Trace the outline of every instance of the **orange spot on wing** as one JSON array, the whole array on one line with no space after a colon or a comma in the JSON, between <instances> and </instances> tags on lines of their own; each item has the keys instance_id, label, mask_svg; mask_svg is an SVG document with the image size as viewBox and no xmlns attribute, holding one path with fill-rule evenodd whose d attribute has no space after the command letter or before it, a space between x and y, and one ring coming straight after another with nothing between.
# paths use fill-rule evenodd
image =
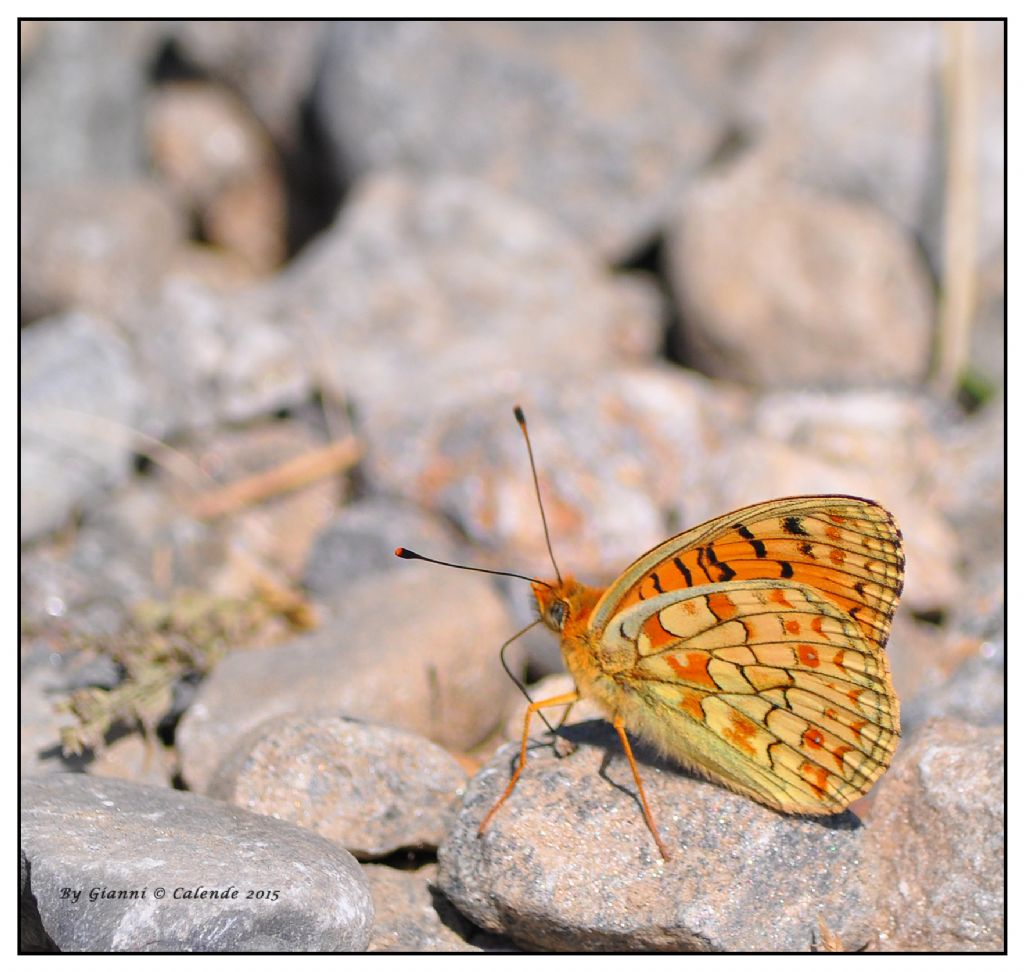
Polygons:
<instances>
[{"instance_id":1,"label":"orange spot on wing","mask_svg":"<svg viewBox=\"0 0 1024 972\"><path fill-rule=\"evenodd\" d=\"M712 613L720 620L727 620L733 617L736 612L736 606L727 594L723 593L714 593L707 596L707 604Z\"/></svg>"},{"instance_id":2,"label":"orange spot on wing","mask_svg":"<svg viewBox=\"0 0 1024 972\"><path fill-rule=\"evenodd\" d=\"M843 770L844 766L844 762L843 758L845 753L853 751L853 747L845 745L839 745L831 754L835 760L839 769Z\"/></svg>"},{"instance_id":3,"label":"orange spot on wing","mask_svg":"<svg viewBox=\"0 0 1024 972\"><path fill-rule=\"evenodd\" d=\"M692 615L696 613L696 605L691 601L686 601L681 603L683 603L684 609L687 613Z\"/></svg>"},{"instance_id":4,"label":"orange spot on wing","mask_svg":"<svg viewBox=\"0 0 1024 972\"><path fill-rule=\"evenodd\" d=\"M684 692L679 703L679 707L697 720L703 722L705 718L700 696L693 692Z\"/></svg>"},{"instance_id":5,"label":"orange spot on wing","mask_svg":"<svg viewBox=\"0 0 1024 972\"><path fill-rule=\"evenodd\" d=\"M860 695L864 693L864 688L855 688L850 690L846 693L848 697L854 705L858 705Z\"/></svg>"},{"instance_id":6,"label":"orange spot on wing","mask_svg":"<svg viewBox=\"0 0 1024 972\"><path fill-rule=\"evenodd\" d=\"M649 640L652 650L656 651L668 645L678 641L679 637L666 630L660 621L658 614L654 614L645 621L642 630Z\"/></svg>"},{"instance_id":7,"label":"orange spot on wing","mask_svg":"<svg viewBox=\"0 0 1024 972\"><path fill-rule=\"evenodd\" d=\"M813 765L805 761L800 768L801 773L810 785L822 795L825 793L828 780L828 772L822 767Z\"/></svg>"},{"instance_id":8,"label":"orange spot on wing","mask_svg":"<svg viewBox=\"0 0 1024 972\"><path fill-rule=\"evenodd\" d=\"M756 752L750 740L757 735L758 727L747 718L735 711L731 713L730 725L724 729L722 735L735 746L751 755Z\"/></svg>"},{"instance_id":9,"label":"orange spot on wing","mask_svg":"<svg viewBox=\"0 0 1024 972\"><path fill-rule=\"evenodd\" d=\"M774 589L770 592L769 599L772 601L788 608L792 608L792 604L786 599L785 592L781 589Z\"/></svg>"},{"instance_id":10,"label":"orange spot on wing","mask_svg":"<svg viewBox=\"0 0 1024 972\"><path fill-rule=\"evenodd\" d=\"M846 553L841 549L835 548L830 551L829 558L834 565L841 566L844 564L846 557Z\"/></svg>"},{"instance_id":11,"label":"orange spot on wing","mask_svg":"<svg viewBox=\"0 0 1024 972\"><path fill-rule=\"evenodd\" d=\"M867 723L867 720L857 720L851 722L849 727L856 735L859 740L861 737L861 731Z\"/></svg>"},{"instance_id":12,"label":"orange spot on wing","mask_svg":"<svg viewBox=\"0 0 1024 972\"><path fill-rule=\"evenodd\" d=\"M679 678L692 683L704 685L713 690L718 691L717 685L708 673L708 667L710 656L702 652L687 652L685 656L686 660L685 664L681 663L675 655L666 655L666 661Z\"/></svg>"},{"instance_id":13,"label":"orange spot on wing","mask_svg":"<svg viewBox=\"0 0 1024 972\"><path fill-rule=\"evenodd\" d=\"M786 631L791 634L796 634L800 632L800 624L795 620L787 620L784 625Z\"/></svg>"},{"instance_id":14,"label":"orange spot on wing","mask_svg":"<svg viewBox=\"0 0 1024 972\"><path fill-rule=\"evenodd\" d=\"M833 522L839 524L845 523L847 521L844 517L837 514L829 514L829 519Z\"/></svg>"},{"instance_id":15,"label":"orange spot on wing","mask_svg":"<svg viewBox=\"0 0 1024 972\"><path fill-rule=\"evenodd\" d=\"M832 660L834 665L844 672L846 671L843 664L843 660L846 650L842 649L836 652Z\"/></svg>"},{"instance_id":16,"label":"orange spot on wing","mask_svg":"<svg viewBox=\"0 0 1024 972\"><path fill-rule=\"evenodd\" d=\"M812 646L805 644L801 644L797 646L797 655L802 665L813 668L816 667L821 663L817 652Z\"/></svg>"},{"instance_id":17,"label":"orange spot on wing","mask_svg":"<svg viewBox=\"0 0 1024 972\"><path fill-rule=\"evenodd\" d=\"M660 593L654 583L652 577L645 577L640 581L639 589L645 599L653 597Z\"/></svg>"},{"instance_id":18,"label":"orange spot on wing","mask_svg":"<svg viewBox=\"0 0 1024 972\"><path fill-rule=\"evenodd\" d=\"M834 541L839 541L841 538L841 532L834 527L831 526L826 528L825 533L827 538Z\"/></svg>"},{"instance_id":19,"label":"orange spot on wing","mask_svg":"<svg viewBox=\"0 0 1024 972\"><path fill-rule=\"evenodd\" d=\"M819 749L824 745L824 739L823 735L819 729L813 726L806 729L802 736L802 740L804 745L810 748Z\"/></svg>"},{"instance_id":20,"label":"orange spot on wing","mask_svg":"<svg viewBox=\"0 0 1024 972\"><path fill-rule=\"evenodd\" d=\"M811 623L811 629L816 633L826 640L831 640L827 634L822 629L823 621L824 619L820 616L816 616Z\"/></svg>"}]
</instances>

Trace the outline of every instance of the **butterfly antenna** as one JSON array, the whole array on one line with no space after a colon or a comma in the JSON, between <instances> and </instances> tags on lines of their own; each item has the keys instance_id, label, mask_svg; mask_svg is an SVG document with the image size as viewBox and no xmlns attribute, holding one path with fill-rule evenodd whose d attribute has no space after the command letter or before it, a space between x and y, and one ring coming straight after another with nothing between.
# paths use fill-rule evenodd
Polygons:
<instances>
[{"instance_id":1,"label":"butterfly antenna","mask_svg":"<svg viewBox=\"0 0 1024 972\"><path fill-rule=\"evenodd\" d=\"M394 552L395 556L404 559L419 560L449 567L495 575L506 576L524 580L552 588L547 582L518 573L491 569L448 562L425 556L403 547L397 547Z\"/></svg>"},{"instance_id":2,"label":"butterfly antenna","mask_svg":"<svg viewBox=\"0 0 1024 972\"><path fill-rule=\"evenodd\" d=\"M542 621L538 618L519 631L502 645L499 654L501 663L506 673L531 705L533 701L524 685L513 672L509 666L505 657L505 650L515 641ZM549 731L555 733L556 731L548 721L542 712L536 711Z\"/></svg>"},{"instance_id":3,"label":"butterfly antenna","mask_svg":"<svg viewBox=\"0 0 1024 972\"><path fill-rule=\"evenodd\" d=\"M514 408L514 414L523 434L528 452L533 480L544 531L545 539L549 554L559 585L562 585L562 577L554 557L547 520L541 497L538 478L531 444L527 428L524 412L517 404Z\"/></svg>"}]
</instances>

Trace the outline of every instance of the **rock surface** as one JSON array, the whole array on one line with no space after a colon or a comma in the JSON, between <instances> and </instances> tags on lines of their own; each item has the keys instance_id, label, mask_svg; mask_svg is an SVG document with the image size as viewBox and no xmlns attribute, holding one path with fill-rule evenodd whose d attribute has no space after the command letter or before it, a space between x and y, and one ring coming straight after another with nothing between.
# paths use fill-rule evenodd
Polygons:
<instances>
[{"instance_id":1,"label":"rock surface","mask_svg":"<svg viewBox=\"0 0 1024 972\"><path fill-rule=\"evenodd\" d=\"M807 951L818 933L819 915L847 942L866 943L871 929L873 894L868 886L850 882L862 855L858 820L850 813L826 821L785 816L639 754L640 770L654 817L674 860L663 861L645 824L627 763L610 725L587 723L562 730L581 745L572 755L558 759L543 745L534 751L515 791L481 836L477 827L507 783L516 746L503 747L470 784L457 822L440 851L439 887L465 915L484 928L508 935L525 948L564 951Z\"/></svg>"},{"instance_id":2,"label":"rock surface","mask_svg":"<svg viewBox=\"0 0 1024 972\"><path fill-rule=\"evenodd\" d=\"M142 386L129 350L107 322L82 312L73 312L35 324L21 339L21 535L26 541L63 525L73 512L97 503L111 486L128 476L133 448L132 429L142 405Z\"/></svg>"},{"instance_id":3,"label":"rock surface","mask_svg":"<svg viewBox=\"0 0 1024 972\"><path fill-rule=\"evenodd\" d=\"M1004 735L1001 727L977 728L950 718L927 723L904 745L879 788L867 821L863 881L872 883L879 891L879 949L896 951L1002 952L1005 948L1005 832Z\"/></svg>"},{"instance_id":4,"label":"rock surface","mask_svg":"<svg viewBox=\"0 0 1024 972\"><path fill-rule=\"evenodd\" d=\"M381 865L363 865L374 901L375 919L372 939L367 950L371 952L466 952L481 951L467 940L474 930L474 926L458 913L435 888L437 864L429 864L414 871L401 870Z\"/></svg>"},{"instance_id":5,"label":"rock surface","mask_svg":"<svg viewBox=\"0 0 1024 972\"><path fill-rule=\"evenodd\" d=\"M670 272L685 329L685 354L702 372L753 386L771 388L839 388L857 386L918 384L926 374L931 346L932 287L914 246L881 214L859 204L777 183L767 173L741 171L703 181L688 191L669 239Z\"/></svg>"},{"instance_id":6,"label":"rock surface","mask_svg":"<svg viewBox=\"0 0 1024 972\"><path fill-rule=\"evenodd\" d=\"M340 844L359 859L381 858L402 849L433 850L439 845L454 815L454 805L465 783L465 774L452 756L420 735L388 727L325 714L268 720L249 734L218 768L208 787L209 795L252 811L294 823Z\"/></svg>"},{"instance_id":7,"label":"rock surface","mask_svg":"<svg viewBox=\"0 0 1024 972\"><path fill-rule=\"evenodd\" d=\"M471 749L497 726L504 705L515 690L495 658L498 646L514 632L506 610L487 581L421 564L409 564L404 576L375 576L351 587L344 606L316 633L272 648L230 654L207 679L176 733L183 773L190 786L204 792L217 765L251 729L272 717L327 710L348 716L391 724L420 734L454 751Z\"/></svg>"},{"instance_id":8,"label":"rock surface","mask_svg":"<svg viewBox=\"0 0 1024 972\"><path fill-rule=\"evenodd\" d=\"M366 880L354 859L346 851L307 831L188 793L78 775L60 775L22 781L21 837L25 872L21 893L29 915L35 908L36 920L22 923L22 934L34 941L44 932L60 951L362 951L370 941L373 907ZM202 888L228 895L214 898L199 895Z\"/></svg>"}]
</instances>

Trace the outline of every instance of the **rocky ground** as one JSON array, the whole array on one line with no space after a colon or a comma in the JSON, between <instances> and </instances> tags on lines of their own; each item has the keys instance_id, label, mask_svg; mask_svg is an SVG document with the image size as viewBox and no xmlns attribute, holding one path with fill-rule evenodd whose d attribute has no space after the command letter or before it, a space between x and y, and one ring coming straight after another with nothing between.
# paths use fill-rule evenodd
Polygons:
<instances>
[{"instance_id":1,"label":"rocky ground","mask_svg":"<svg viewBox=\"0 0 1024 972\"><path fill-rule=\"evenodd\" d=\"M960 388L948 394L929 382L944 284L942 66L951 40L936 23L46 23L22 24L21 369L21 946L25 951L1003 950L1004 944L1003 42L1001 24L973 25L977 77L977 311ZM670 534L752 501L824 491L871 497L893 511L905 537L907 581L888 648L904 729L894 764L867 798L833 820L786 817L683 771L638 745L645 786L674 859L663 862L649 836L615 732L586 704L574 709L557 753L537 729L521 784L481 838L477 826L509 778L526 702L499 665L498 647L532 618L527 585L395 559L398 544L441 558L544 577L551 572L522 438L511 416L517 402L528 416L556 556L563 570L599 585ZM508 652L536 699L570 690L554 637L535 629Z\"/></svg>"}]
</instances>

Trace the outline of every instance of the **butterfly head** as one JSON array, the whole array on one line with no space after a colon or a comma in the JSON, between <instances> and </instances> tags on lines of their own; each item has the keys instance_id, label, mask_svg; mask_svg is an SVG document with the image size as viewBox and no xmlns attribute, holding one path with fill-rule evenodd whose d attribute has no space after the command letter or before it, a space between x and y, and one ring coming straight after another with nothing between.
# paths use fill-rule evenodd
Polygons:
<instances>
[{"instance_id":1,"label":"butterfly head","mask_svg":"<svg viewBox=\"0 0 1024 972\"><path fill-rule=\"evenodd\" d=\"M578 583L571 577L566 576L560 581L544 582L534 581L531 586L536 600L539 617L549 629L562 634L567 628L587 617L600 592L594 590Z\"/></svg>"}]
</instances>

